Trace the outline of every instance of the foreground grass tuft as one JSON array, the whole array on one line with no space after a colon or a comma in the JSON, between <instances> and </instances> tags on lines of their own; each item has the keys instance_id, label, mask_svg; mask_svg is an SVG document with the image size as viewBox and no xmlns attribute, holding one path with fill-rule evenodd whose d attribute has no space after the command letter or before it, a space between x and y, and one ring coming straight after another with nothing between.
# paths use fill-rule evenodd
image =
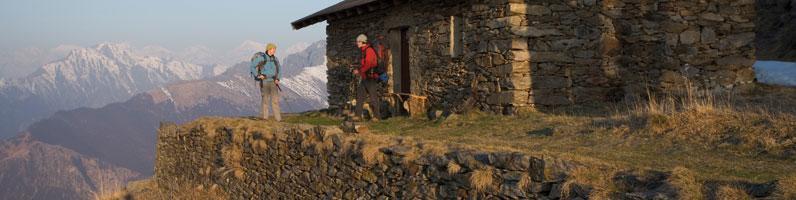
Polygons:
<instances>
[{"instance_id":1,"label":"foreground grass tuft","mask_svg":"<svg viewBox=\"0 0 796 200\"><path fill-rule=\"evenodd\" d=\"M485 168L477 169L471 173L469 180L472 187L474 189L477 191L481 192L485 191L489 189L493 189L495 180L494 179L494 169L492 168L487 167Z\"/></svg>"},{"instance_id":2,"label":"foreground grass tuft","mask_svg":"<svg viewBox=\"0 0 796 200\"><path fill-rule=\"evenodd\" d=\"M695 173L687 168L681 167L675 167L670 178L669 179L669 183L677 189L680 199L690 199L697 200L704 199L704 195L702 191L703 183L697 179Z\"/></svg>"},{"instance_id":3,"label":"foreground grass tuft","mask_svg":"<svg viewBox=\"0 0 796 200\"><path fill-rule=\"evenodd\" d=\"M777 189L775 196L776 196L782 199L796 199L796 174L792 174L792 175L785 177L778 182Z\"/></svg>"},{"instance_id":4,"label":"foreground grass tuft","mask_svg":"<svg viewBox=\"0 0 796 200\"><path fill-rule=\"evenodd\" d=\"M724 185L724 186L719 187L716 195L716 199L719 200L751 200L751 198L749 194L748 194L742 189L735 186L728 185Z\"/></svg>"},{"instance_id":5,"label":"foreground grass tuft","mask_svg":"<svg viewBox=\"0 0 796 200\"><path fill-rule=\"evenodd\" d=\"M593 199L612 199L611 195L616 192L616 188L612 181L612 177L616 173L611 170L594 168L578 167L570 172L566 181L562 185L562 197L567 198L576 187L586 187L591 189L589 192L589 197Z\"/></svg>"},{"instance_id":6,"label":"foreground grass tuft","mask_svg":"<svg viewBox=\"0 0 796 200\"><path fill-rule=\"evenodd\" d=\"M150 179L146 180L129 183L126 187L116 192L101 196L96 196L95 199L100 200L122 200L135 199L158 200L225 200L229 196L219 187L214 185L210 187L196 186L180 182L171 182L167 187L176 189L178 191L174 192L164 191L154 180Z\"/></svg>"}]
</instances>

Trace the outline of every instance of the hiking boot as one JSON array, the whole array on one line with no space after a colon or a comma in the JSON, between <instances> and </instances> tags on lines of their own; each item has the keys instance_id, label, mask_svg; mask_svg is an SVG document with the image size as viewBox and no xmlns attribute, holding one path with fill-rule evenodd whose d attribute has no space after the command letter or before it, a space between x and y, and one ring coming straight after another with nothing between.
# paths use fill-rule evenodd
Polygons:
<instances>
[{"instance_id":1,"label":"hiking boot","mask_svg":"<svg viewBox=\"0 0 796 200\"><path fill-rule=\"evenodd\" d=\"M378 122L381 120L378 118L372 118L371 121L374 122Z\"/></svg>"}]
</instances>

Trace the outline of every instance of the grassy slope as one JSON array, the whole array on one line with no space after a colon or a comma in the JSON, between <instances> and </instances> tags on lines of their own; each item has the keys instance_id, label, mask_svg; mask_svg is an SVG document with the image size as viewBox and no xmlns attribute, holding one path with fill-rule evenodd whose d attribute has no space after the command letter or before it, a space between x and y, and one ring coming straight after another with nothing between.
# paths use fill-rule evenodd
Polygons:
<instances>
[{"instance_id":1,"label":"grassy slope","mask_svg":"<svg viewBox=\"0 0 796 200\"><path fill-rule=\"evenodd\" d=\"M364 123L375 136L383 135L409 137L456 146L470 147L485 150L507 150L520 152L612 167L611 171L577 168L570 172L572 179L566 184L587 184L595 188L595 197L611 198L611 194L628 188L619 188L609 177L622 170L649 169L672 172L671 184L678 189L684 199L702 199L704 191L715 196L749 197L735 185L722 185L714 192L706 191L702 185L704 181L755 182L759 183L780 180L775 196L784 199L796 197L796 138L796 89L758 86L729 98L708 96L696 97L686 94L684 98L668 96L655 101L633 104L596 105L559 109L542 112L521 113L515 116L495 116L476 112L452 116L442 120L433 121L403 117L397 117L377 122ZM318 113L307 113L286 116L286 123L322 125L339 125L342 119ZM129 185L127 190L111 195L117 197L129 195L155 199L176 194L162 194L151 181ZM202 188L186 187L184 195L201 193L200 197L214 196L219 198L219 192ZM189 200L198 196L184 196Z\"/></svg>"},{"instance_id":2,"label":"grassy slope","mask_svg":"<svg viewBox=\"0 0 796 200\"><path fill-rule=\"evenodd\" d=\"M601 105L577 108L570 108L549 112L522 113L516 116L499 116L477 113L452 116L445 120L433 121L403 117L392 118L375 123L366 123L373 133L397 136L406 136L483 149L518 151L586 162L596 162L622 168L634 168L672 171L676 166L694 170L699 179L763 182L779 179L796 169L796 118L791 110L796 104L796 90L760 86L736 97L731 103L720 103L718 96L708 100L701 98L662 98L664 103L648 103L637 105ZM289 117L287 121L295 123L307 122L326 125L339 124L339 119L312 114Z\"/></svg>"}]
</instances>

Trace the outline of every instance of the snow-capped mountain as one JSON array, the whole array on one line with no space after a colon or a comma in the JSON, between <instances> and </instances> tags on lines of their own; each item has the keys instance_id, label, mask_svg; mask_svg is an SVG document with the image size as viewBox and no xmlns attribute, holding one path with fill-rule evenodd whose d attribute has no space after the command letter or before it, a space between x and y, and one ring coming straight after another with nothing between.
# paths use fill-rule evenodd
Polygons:
<instances>
[{"instance_id":1,"label":"snow-capped mountain","mask_svg":"<svg viewBox=\"0 0 796 200\"><path fill-rule=\"evenodd\" d=\"M282 96L281 107L283 112L298 112L328 108L326 84L326 63L325 55L326 45L325 41L320 41L306 47L303 51L286 56L282 67L283 79L280 85L282 89ZM249 109L257 110L260 99L259 92L250 76L248 62L244 62L233 67L221 76L210 79L170 85L150 92L156 102L171 101L180 110L200 104L208 98L215 96L221 96L240 105L253 106Z\"/></svg>"},{"instance_id":2,"label":"snow-capped mountain","mask_svg":"<svg viewBox=\"0 0 796 200\"><path fill-rule=\"evenodd\" d=\"M137 55L144 56L152 56L162 58L172 58L195 64L209 66L225 66L228 68L233 65L249 60L253 53L264 51L266 43L259 42L251 40L246 40L234 48L227 50L214 50L204 46L200 45L191 46L179 51L175 51L159 46L151 45L136 49ZM304 42L300 42L289 46L278 46L278 55L293 55L304 51L309 48L312 44ZM281 61L285 61L286 57L282 57Z\"/></svg>"},{"instance_id":3,"label":"snow-capped mountain","mask_svg":"<svg viewBox=\"0 0 796 200\"><path fill-rule=\"evenodd\" d=\"M136 55L142 56L146 56L157 57L167 59L173 58L175 57L175 53L170 50L160 46L153 45L149 45L141 48L135 49Z\"/></svg>"},{"instance_id":4,"label":"snow-capped mountain","mask_svg":"<svg viewBox=\"0 0 796 200\"><path fill-rule=\"evenodd\" d=\"M156 132L159 122L164 121L187 122L203 116L258 116L261 97L255 82L249 75L249 66L247 61L236 65L222 75L201 80L187 81L159 87L137 95L124 102L110 104L101 108L84 108L60 112L29 126L26 130L38 141L68 148L85 155L147 175L151 175L153 167ZM324 62L316 62L301 66L282 66L286 68L299 68L298 73L284 76L281 85L283 91L281 103L283 113L299 112L327 108L326 69ZM298 54L309 52L317 52L317 49L308 49ZM325 49L325 45L316 45L317 48Z\"/></svg>"},{"instance_id":5,"label":"snow-capped mountain","mask_svg":"<svg viewBox=\"0 0 796 200\"><path fill-rule=\"evenodd\" d=\"M283 50L282 51L281 49L279 53L283 55L290 55L305 51L305 50L309 48L312 44L303 42L299 42ZM283 57L282 61L286 60Z\"/></svg>"},{"instance_id":6,"label":"snow-capped mountain","mask_svg":"<svg viewBox=\"0 0 796 200\"><path fill-rule=\"evenodd\" d=\"M37 119L47 116L58 110L68 110L80 107L100 107L109 103L122 101L128 99L134 95L172 82L200 79L207 74L211 74L206 67L170 59L147 56L140 56L133 53L129 45L113 43L103 43L90 48L80 48L72 50L65 58L45 65L33 73L23 78L8 80L0 89L0 113L3 117L0 121L0 136L5 137L11 134L15 134L21 128Z\"/></svg>"},{"instance_id":7,"label":"snow-capped mountain","mask_svg":"<svg viewBox=\"0 0 796 200\"><path fill-rule=\"evenodd\" d=\"M233 63L237 63L247 61L249 61L252 55L256 52L263 52L266 46L266 43L262 43L250 40L246 40L235 48L229 51L220 53L222 58L222 62Z\"/></svg>"},{"instance_id":8,"label":"snow-capped mountain","mask_svg":"<svg viewBox=\"0 0 796 200\"><path fill-rule=\"evenodd\" d=\"M4 51L0 52L0 78L18 78L23 77L35 71L45 64L65 57L72 50L80 48L79 46L71 45L60 45L51 49L44 49L36 47L31 47L14 50Z\"/></svg>"},{"instance_id":9,"label":"snow-capped mountain","mask_svg":"<svg viewBox=\"0 0 796 200\"><path fill-rule=\"evenodd\" d=\"M281 64L287 67L282 70L284 76L291 76L296 74L301 73L302 66L312 66L325 65L326 57L326 41L320 41L311 44L307 44L301 43L288 48L287 52L298 50L300 49L299 53L286 53L278 52L276 56L283 55ZM325 78L325 71L324 76Z\"/></svg>"},{"instance_id":10,"label":"snow-capped mountain","mask_svg":"<svg viewBox=\"0 0 796 200\"><path fill-rule=\"evenodd\" d=\"M156 57L142 57L134 56L126 44L103 43L91 48L83 48L72 51L65 59L48 64L26 78L17 80L13 83L15 87L26 90L35 95L41 96L52 105L62 109L68 109L85 106L92 107L99 107L111 102L122 101L137 93L148 90L157 86L176 81L197 79L202 78L203 70L200 66L184 62L163 59Z\"/></svg>"}]
</instances>

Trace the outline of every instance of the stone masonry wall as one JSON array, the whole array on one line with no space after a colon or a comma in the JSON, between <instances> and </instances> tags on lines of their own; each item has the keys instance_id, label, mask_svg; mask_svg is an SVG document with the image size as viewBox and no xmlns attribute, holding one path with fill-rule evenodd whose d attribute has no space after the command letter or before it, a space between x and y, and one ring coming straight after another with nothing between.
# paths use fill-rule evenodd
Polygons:
<instances>
[{"instance_id":1,"label":"stone masonry wall","mask_svg":"<svg viewBox=\"0 0 796 200\"><path fill-rule=\"evenodd\" d=\"M428 97L433 108L459 110L466 101L474 102L472 106L501 113L508 108L500 104L499 93L512 87L507 78L495 75L498 71L498 66L510 63L514 55L508 50L514 45L525 45L512 42L506 15L508 0L476 0L456 1L422 0L399 5L387 10L345 19L329 21L327 29L329 78L330 106L336 109L352 98L350 68L360 55L354 44L355 37L362 32L369 36L384 35L393 41L383 42L393 49L399 49L399 38L390 38L391 30L406 28L409 38L409 53L411 70L411 93ZM450 16L460 17L462 21L462 55L454 58L450 54ZM392 59L398 59L396 54ZM492 19L505 19L497 21Z\"/></svg>"},{"instance_id":2,"label":"stone masonry wall","mask_svg":"<svg viewBox=\"0 0 796 200\"><path fill-rule=\"evenodd\" d=\"M730 89L743 84L751 83L754 79L752 65L755 59L753 46L755 7L753 0L687 1L589 0L549 1L545 0L515 0L509 4L511 16L519 18L511 21L520 23L512 25L512 33L522 39L527 39L530 70L515 66L513 71L530 75L531 88L528 102L533 105L554 106L597 101L614 101L645 94L648 89L657 92L669 92L683 89L689 82L700 89Z\"/></svg>"},{"instance_id":3,"label":"stone masonry wall","mask_svg":"<svg viewBox=\"0 0 796 200\"><path fill-rule=\"evenodd\" d=\"M343 133L339 128L278 123L246 118L203 118L186 124L162 123L159 129L154 180L164 194L179 194L192 191L184 188L202 188L222 191L230 199L678 199L679 193L670 173L635 169L620 169L598 162L559 159L548 156L536 156L504 150L486 151L431 142L417 141L410 138L365 134ZM723 185L742 186L755 198L768 199L776 187L773 183L760 184L706 180L705 192ZM614 188L606 194L598 188Z\"/></svg>"},{"instance_id":4,"label":"stone masonry wall","mask_svg":"<svg viewBox=\"0 0 796 200\"><path fill-rule=\"evenodd\" d=\"M702 89L730 89L753 81L755 4L753 0L713 0L707 1L639 0L504 0L490 1L480 0L454 1L422 0L396 6L387 10L329 22L328 35L330 104L334 109L349 99L350 67L359 54L354 45L354 37L360 33L389 35L389 30L396 27L409 27L410 64L412 73L412 93L429 96L433 107L457 110L467 102L474 102L478 108L499 113L510 114L519 108L545 106L556 106L597 101L615 101L646 94L647 89L658 92L674 91L684 88L688 82ZM449 55L450 16L462 17L463 55L454 59Z\"/></svg>"},{"instance_id":5,"label":"stone masonry wall","mask_svg":"<svg viewBox=\"0 0 796 200\"><path fill-rule=\"evenodd\" d=\"M545 180L545 160L518 153L502 152L494 153L470 150L448 150L431 143L420 143L398 138L387 138L370 135L354 135L342 133L338 128L271 124L245 119L218 119L204 118L188 124L179 126L172 123L162 123L159 132L155 180L163 187L167 187L173 183L202 185L206 188L221 188L233 199L449 199L468 196L492 199L535 199L560 196L561 181ZM180 192L175 188L162 188L168 191ZM572 198L580 196L573 192Z\"/></svg>"}]
</instances>

